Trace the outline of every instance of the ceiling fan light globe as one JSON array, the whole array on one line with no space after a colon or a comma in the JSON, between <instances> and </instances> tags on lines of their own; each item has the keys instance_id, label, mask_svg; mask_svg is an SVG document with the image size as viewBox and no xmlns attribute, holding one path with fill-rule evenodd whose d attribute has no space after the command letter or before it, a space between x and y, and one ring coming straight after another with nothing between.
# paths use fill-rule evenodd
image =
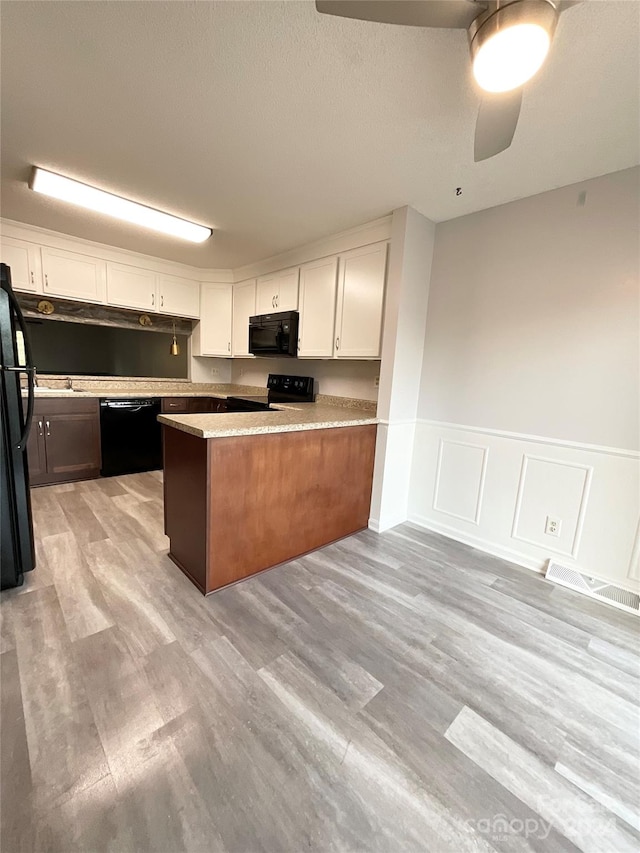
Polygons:
<instances>
[{"instance_id":1,"label":"ceiling fan light globe","mask_svg":"<svg viewBox=\"0 0 640 853\"><path fill-rule=\"evenodd\" d=\"M494 93L507 92L521 86L534 76L545 61L551 42L550 33L541 25L530 23L520 23L497 32L479 46L473 60L473 72L478 85L486 91Z\"/></svg>"}]
</instances>

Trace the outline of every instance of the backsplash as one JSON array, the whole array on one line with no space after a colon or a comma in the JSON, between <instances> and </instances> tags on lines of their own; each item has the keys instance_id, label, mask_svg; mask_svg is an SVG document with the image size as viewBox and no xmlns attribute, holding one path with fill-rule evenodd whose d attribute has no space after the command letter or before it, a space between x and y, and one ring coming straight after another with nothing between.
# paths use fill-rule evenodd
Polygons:
<instances>
[{"instance_id":1,"label":"backsplash","mask_svg":"<svg viewBox=\"0 0 640 853\"><path fill-rule=\"evenodd\" d=\"M235 384L265 387L269 373L277 373L306 376L313 376L317 381L317 388L320 395L336 398L351 398L377 402L378 390L375 381L380 371L380 361L319 360L297 359L269 359L271 358L242 359L234 358L231 365L231 382Z\"/></svg>"}]
</instances>

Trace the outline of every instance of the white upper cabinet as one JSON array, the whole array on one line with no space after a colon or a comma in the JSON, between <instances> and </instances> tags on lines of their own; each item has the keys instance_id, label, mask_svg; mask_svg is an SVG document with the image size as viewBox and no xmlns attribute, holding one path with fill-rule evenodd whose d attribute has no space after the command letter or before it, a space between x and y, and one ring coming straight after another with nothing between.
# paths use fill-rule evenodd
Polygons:
<instances>
[{"instance_id":1,"label":"white upper cabinet","mask_svg":"<svg viewBox=\"0 0 640 853\"><path fill-rule=\"evenodd\" d=\"M331 358L334 353L334 337L338 268L338 257L332 257L304 265L300 269L300 308L299 357Z\"/></svg>"},{"instance_id":2,"label":"white upper cabinet","mask_svg":"<svg viewBox=\"0 0 640 853\"><path fill-rule=\"evenodd\" d=\"M267 314L285 311L294 311L298 309L298 290L299 268L294 268L263 276L257 279L257 301L256 310L257 314Z\"/></svg>"},{"instance_id":3,"label":"white upper cabinet","mask_svg":"<svg viewBox=\"0 0 640 853\"><path fill-rule=\"evenodd\" d=\"M147 311L158 311L156 292L157 286L157 277L156 273L135 267L107 262L107 301L109 305Z\"/></svg>"},{"instance_id":4,"label":"white upper cabinet","mask_svg":"<svg viewBox=\"0 0 640 853\"><path fill-rule=\"evenodd\" d=\"M380 358L387 252L387 242L374 244L341 254L337 305L335 353L337 358Z\"/></svg>"},{"instance_id":5,"label":"white upper cabinet","mask_svg":"<svg viewBox=\"0 0 640 853\"><path fill-rule=\"evenodd\" d=\"M42 277L38 246L29 242L9 237L3 237L0 244L0 261L8 265L11 269L12 286L14 290L38 293L42 293Z\"/></svg>"},{"instance_id":6,"label":"white upper cabinet","mask_svg":"<svg viewBox=\"0 0 640 853\"><path fill-rule=\"evenodd\" d=\"M212 356L231 357L233 285L229 284L217 284L201 283L200 306L201 313L200 322L196 324L192 338L192 347L193 355L200 356Z\"/></svg>"},{"instance_id":7,"label":"white upper cabinet","mask_svg":"<svg viewBox=\"0 0 640 853\"><path fill-rule=\"evenodd\" d=\"M157 309L160 313L196 319L200 316L200 284L191 280L169 275L159 275L158 280L158 297L159 303Z\"/></svg>"},{"instance_id":8,"label":"white upper cabinet","mask_svg":"<svg viewBox=\"0 0 640 853\"><path fill-rule=\"evenodd\" d=\"M279 279L278 293L276 305L278 311L293 311L298 310L299 302L298 292L299 272L299 268L286 271L280 274Z\"/></svg>"},{"instance_id":9,"label":"white upper cabinet","mask_svg":"<svg viewBox=\"0 0 640 853\"><path fill-rule=\"evenodd\" d=\"M233 318L232 341L232 355L245 357L250 355L248 347L249 343L248 337L249 317L256 315L256 281L252 280L233 287Z\"/></svg>"},{"instance_id":10,"label":"white upper cabinet","mask_svg":"<svg viewBox=\"0 0 640 853\"><path fill-rule=\"evenodd\" d=\"M106 295L106 265L105 261L83 254L46 247L42 247L41 252L44 281L43 292L48 295L97 303L104 303Z\"/></svg>"}]
</instances>

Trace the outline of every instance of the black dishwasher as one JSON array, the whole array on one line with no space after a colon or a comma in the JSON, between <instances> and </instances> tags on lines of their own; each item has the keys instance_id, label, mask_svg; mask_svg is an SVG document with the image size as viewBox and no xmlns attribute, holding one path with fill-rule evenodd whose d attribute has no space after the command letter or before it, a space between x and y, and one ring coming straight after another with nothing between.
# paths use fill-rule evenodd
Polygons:
<instances>
[{"instance_id":1,"label":"black dishwasher","mask_svg":"<svg viewBox=\"0 0 640 853\"><path fill-rule=\"evenodd\" d=\"M101 476L110 476L154 470L162 468L162 444L161 427L157 419L161 409L161 400L157 398L146 398L142 399L100 399L100 416L102 461Z\"/></svg>"}]
</instances>

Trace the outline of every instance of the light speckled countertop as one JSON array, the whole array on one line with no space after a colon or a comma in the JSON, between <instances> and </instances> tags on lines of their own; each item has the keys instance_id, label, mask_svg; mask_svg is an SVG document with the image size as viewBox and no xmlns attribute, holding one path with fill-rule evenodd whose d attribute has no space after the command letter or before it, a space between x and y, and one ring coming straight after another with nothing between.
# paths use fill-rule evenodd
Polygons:
<instances>
[{"instance_id":1,"label":"light speckled countertop","mask_svg":"<svg viewBox=\"0 0 640 853\"><path fill-rule=\"evenodd\" d=\"M67 380L65 377L39 375L40 384L36 390L36 399L59 398L119 398L123 399L149 397L214 397L225 399L229 396L267 396L267 388L263 386L255 386L226 383L193 383L186 380L79 376L69 377L73 383L73 390L66 389ZM372 418L375 414L378 405L374 401L318 394L316 400L322 406L356 409L360 413L365 410ZM27 390L23 388L23 397L27 396Z\"/></svg>"},{"instance_id":2,"label":"light speckled countertop","mask_svg":"<svg viewBox=\"0 0 640 853\"><path fill-rule=\"evenodd\" d=\"M312 403L293 405L286 404L274 406L272 411L212 414L160 415L158 419L161 423L204 439L211 439L223 437L266 434L343 427L359 426L379 423L374 413L366 410Z\"/></svg>"},{"instance_id":3,"label":"light speckled countertop","mask_svg":"<svg viewBox=\"0 0 640 853\"><path fill-rule=\"evenodd\" d=\"M65 397L76 398L128 398L151 397L219 397L224 399L228 396L243 394L247 395L266 394L267 388L216 383L218 384L194 383L183 381L160 380L156 381L126 381L73 379L73 390L66 389L66 380L55 379L36 387L36 398ZM23 397L27 391L23 388Z\"/></svg>"}]
</instances>

